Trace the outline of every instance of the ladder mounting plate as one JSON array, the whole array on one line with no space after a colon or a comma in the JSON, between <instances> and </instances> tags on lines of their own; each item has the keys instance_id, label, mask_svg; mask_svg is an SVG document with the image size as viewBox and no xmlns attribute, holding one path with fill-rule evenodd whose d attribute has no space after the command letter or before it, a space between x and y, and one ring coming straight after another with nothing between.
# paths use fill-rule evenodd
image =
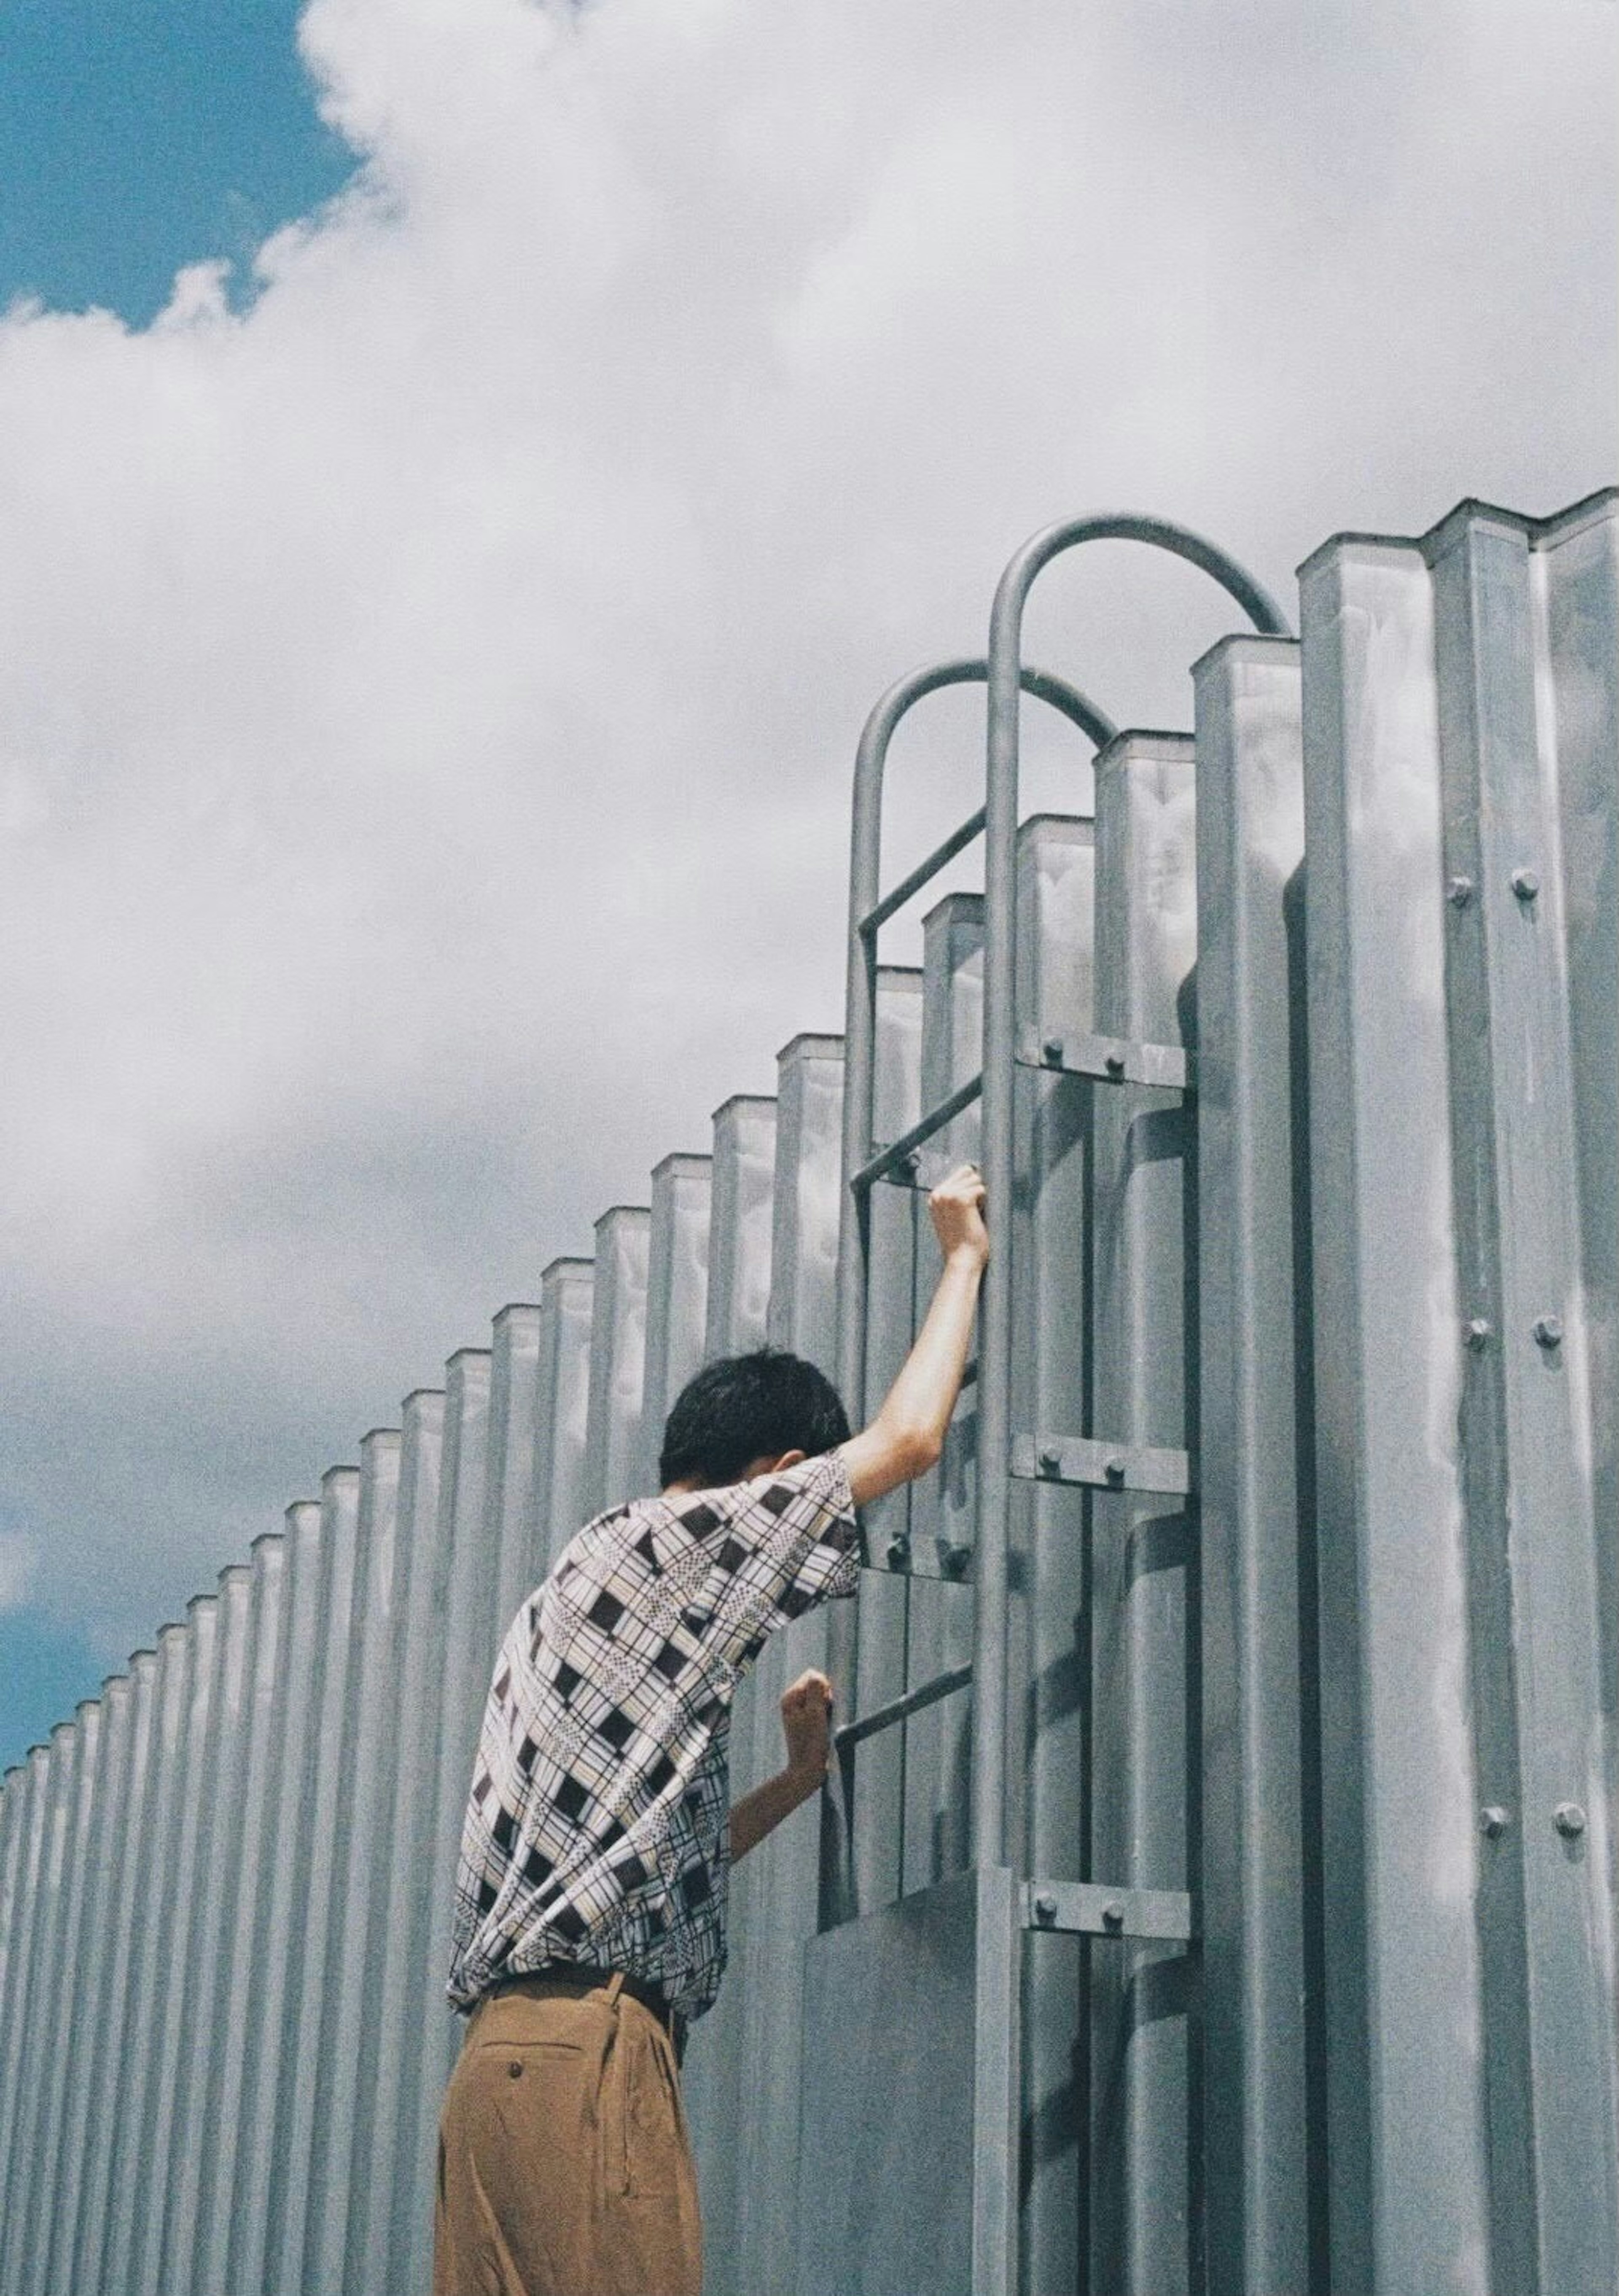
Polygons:
<instances>
[{"instance_id":1,"label":"ladder mounting plate","mask_svg":"<svg viewBox=\"0 0 1619 2296\"><path fill-rule=\"evenodd\" d=\"M1195 1487L1190 1456L1184 1450L1149 1448L1071 1437L1019 1434L1011 1439L1011 1475L1019 1480L1173 1496L1188 1496Z\"/></svg>"},{"instance_id":2,"label":"ladder mounting plate","mask_svg":"<svg viewBox=\"0 0 1619 2296\"><path fill-rule=\"evenodd\" d=\"M1088 1078L1103 1083L1131 1084L1154 1088L1188 1090L1194 1087L1194 1062L1183 1047L1088 1035L1050 1038L1041 1042L1029 1037L1020 1044L1016 1056L1018 1066Z\"/></svg>"},{"instance_id":3,"label":"ladder mounting plate","mask_svg":"<svg viewBox=\"0 0 1619 2296\"><path fill-rule=\"evenodd\" d=\"M1194 1934L1190 1896L1184 1892L1114 1888L1106 1884L1033 1881L1022 1883L1021 1920L1026 1930L1189 1942Z\"/></svg>"}]
</instances>

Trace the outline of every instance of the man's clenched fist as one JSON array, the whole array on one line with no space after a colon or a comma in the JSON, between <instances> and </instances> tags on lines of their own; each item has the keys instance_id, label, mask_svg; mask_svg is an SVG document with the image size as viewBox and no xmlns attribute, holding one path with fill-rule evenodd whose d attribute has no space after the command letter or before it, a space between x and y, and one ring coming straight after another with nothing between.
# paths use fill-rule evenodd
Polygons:
<instances>
[{"instance_id":1,"label":"man's clenched fist","mask_svg":"<svg viewBox=\"0 0 1619 2296\"><path fill-rule=\"evenodd\" d=\"M830 1753L830 1711L833 1696L831 1683L823 1672L809 1669L785 1690L780 1703L790 1769L799 1776L812 1778L818 1784L829 1770Z\"/></svg>"}]
</instances>

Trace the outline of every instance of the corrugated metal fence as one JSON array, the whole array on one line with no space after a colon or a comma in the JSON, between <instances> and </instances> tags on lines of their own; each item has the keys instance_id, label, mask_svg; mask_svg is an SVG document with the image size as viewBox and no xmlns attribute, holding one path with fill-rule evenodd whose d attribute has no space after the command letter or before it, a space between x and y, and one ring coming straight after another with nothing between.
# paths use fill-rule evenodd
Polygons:
<instances>
[{"instance_id":1,"label":"corrugated metal fence","mask_svg":"<svg viewBox=\"0 0 1619 2296\"><path fill-rule=\"evenodd\" d=\"M6 1777L0 1803L0 2292L11 2296L404 2296L428 2287L436 2112L458 2031L441 2003L452 1872L481 1703L499 1631L580 1521L654 1480L663 1413L702 1359L773 1341L835 1368L854 1412L874 1406L904 1350L932 1278L920 1187L964 1153L984 1162L998 1223L977 1365L937 1476L870 1511L863 1596L783 1633L738 1694L731 1744L739 1794L780 1763L779 1693L807 1664L832 1668L843 1724L834 1784L734 1873L732 1970L687 2058L713 2296L1610 2296L1619 2282L1615 1964L1619 1644L1619 496L1602 495L1542 522L1467 503L1426 537L1338 537L1304 564L1298 639L1257 586L1198 537L1139 518L1072 521L1035 538L1007 570L985 659L920 671L879 703L860 751L846 1037L799 1035L780 1053L778 1095L727 1101L707 1153L666 1157L643 1206L603 1212L592 1259L564 1259L402 1412ZM1251 625L1196 664L1194 734L1118 733L1083 693L1018 659L1023 600L1054 555L1101 535L1169 546L1222 581ZM878 897L882 761L898 719L942 685L988 685L987 802L944 851L987 832L985 890L935 903L920 972L879 961L879 929L928 871ZM1095 818L1017 816L1019 689L1097 744Z\"/></svg>"}]
</instances>

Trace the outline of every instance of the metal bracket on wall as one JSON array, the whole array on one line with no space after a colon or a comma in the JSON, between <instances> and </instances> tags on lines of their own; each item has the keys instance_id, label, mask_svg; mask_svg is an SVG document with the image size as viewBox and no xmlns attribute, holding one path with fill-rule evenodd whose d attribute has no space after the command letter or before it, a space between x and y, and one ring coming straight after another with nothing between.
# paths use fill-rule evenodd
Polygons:
<instances>
[{"instance_id":1,"label":"metal bracket on wall","mask_svg":"<svg viewBox=\"0 0 1619 2296\"><path fill-rule=\"evenodd\" d=\"M1195 1087L1195 1062L1183 1047L1092 1036L1022 1040L1015 1055L1018 1066L1083 1077L1105 1083L1129 1084L1160 1089L1190 1090Z\"/></svg>"},{"instance_id":2,"label":"metal bracket on wall","mask_svg":"<svg viewBox=\"0 0 1619 2296\"><path fill-rule=\"evenodd\" d=\"M1014 1479L1182 1496L1190 1495L1196 1487L1190 1455L1183 1450L1137 1447L1071 1437L1019 1434L1011 1439L1010 1471Z\"/></svg>"},{"instance_id":3,"label":"metal bracket on wall","mask_svg":"<svg viewBox=\"0 0 1619 2296\"><path fill-rule=\"evenodd\" d=\"M1114 1888L1104 1884L1033 1881L1022 1883L1020 1915L1023 1928L1048 1931L1187 1942L1196 1935L1189 1893Z\"/></svg>"}]
</instances>

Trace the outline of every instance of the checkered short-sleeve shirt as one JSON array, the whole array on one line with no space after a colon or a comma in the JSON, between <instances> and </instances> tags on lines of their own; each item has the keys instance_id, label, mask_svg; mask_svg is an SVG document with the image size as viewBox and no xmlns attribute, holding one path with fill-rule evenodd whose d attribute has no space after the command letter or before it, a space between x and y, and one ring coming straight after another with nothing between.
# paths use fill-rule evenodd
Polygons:
<instances>
[{"instance_id":1,"label":"checkered short-sleeve shirt","mask_svg":"<svg viewBox=\"0 0 1619 2296\"><path fill-rule=\"evenodd\" d=\"M506 1633L487 1704L457 1867L449 1998L468 2007L495 1981L560 1962L608 1966L657 1983L688 2019L712 2005L724 1967L729 1813L728 1728L733 1690L770 1634L823 1599L854 1593L858 1572L857 1529L847 1471L833 1452L759 1479L698 1493L638 1500L592 1520L574 1538Z\"/></svg>"}]
</instances>

